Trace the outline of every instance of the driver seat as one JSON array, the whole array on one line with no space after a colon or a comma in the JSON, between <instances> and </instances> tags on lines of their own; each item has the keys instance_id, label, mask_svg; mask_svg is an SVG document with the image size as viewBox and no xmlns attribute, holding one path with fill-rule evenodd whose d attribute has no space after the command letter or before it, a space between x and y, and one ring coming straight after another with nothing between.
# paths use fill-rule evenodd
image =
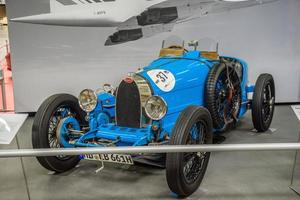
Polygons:
<instances>
[{"instance_id":1,"label":"driver seat","mask_svg":"<svg viewBox=\"0 0 300 200\"><path fill-rule=\"evenodd\" d=\"M173 46L166 48L162 48L160 51L159 57L174 56L181 56L185 53L185 49L183 47L179 46Z\"/></svg>"},{"instance_id":2,"label":"driver seat","mask_svg":"<svg viewBox=\"0 0 300 200\"><path fill-rule=\"evenodd\" d=\"M208 59L215 60L219 60L219 56L218 52L212 51L201 51L201 52L200 56Z\"/></svg>"}]
</instances>

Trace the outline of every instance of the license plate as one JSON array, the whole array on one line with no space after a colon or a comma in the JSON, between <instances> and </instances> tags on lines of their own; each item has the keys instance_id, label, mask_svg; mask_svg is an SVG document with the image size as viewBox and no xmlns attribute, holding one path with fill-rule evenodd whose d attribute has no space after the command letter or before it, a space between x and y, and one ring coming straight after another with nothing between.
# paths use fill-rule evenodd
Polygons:
<instances>
[{"instance_id":1,"label":"license plate","mask_svg":"<svg viewBox=\"0 0 300 200\"><path fill-rule=\"evenodd\" d=\"M99 161L115 163L125 164L129 165L133 165L134 163L131 156L130 155L114 154L96 154L92 155L86 155L85 154L84 159L88 160Z\"/></svg>"}]
</instances>

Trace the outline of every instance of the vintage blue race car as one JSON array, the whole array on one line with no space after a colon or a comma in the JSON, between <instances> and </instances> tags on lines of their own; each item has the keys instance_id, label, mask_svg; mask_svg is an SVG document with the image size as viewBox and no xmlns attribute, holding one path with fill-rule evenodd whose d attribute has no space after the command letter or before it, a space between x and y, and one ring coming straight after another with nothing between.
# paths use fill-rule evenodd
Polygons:
<instances>
[{"instance_id":1,"label":"vintage blue race car","mask_svg":"<svg viewBox=\"0 0 300 200\"><path fill-rule=\"evenodd\" d=\"M54 95L45 100L38 110L34 121L32 133L33 148L61 148L84 147L133 146L162 145L178 145L211 144L214 136L234 127L248 109L252 109L252 116L255 129L260 132L268 130L273 117L275 97L275 89L273 77L269 74L260 75L255 86L247 85L247 65L243 60L231 57L219 56L217 52L197 51L195 42L190 44L195 50L188 51L182 46L175 45L161 48L160 57L147 66L135 73L131 73L121 81L120 85L115 89L109 84L104 85L103 90L95 91L88 89L83 90L77 98L68 94L60 94ZM209 161L210 153L167 153L165 157L166 177L170 189L180 197L187 197L197 190L204 176ZM132 155L105 154L100 155L42 157L37 158L41 165L47 169L57 172L64 172L74 167L82 159L88 159L129 164L133 164ZM248 98L253 92L252 99Z\"/></svg>"}]
</instances>

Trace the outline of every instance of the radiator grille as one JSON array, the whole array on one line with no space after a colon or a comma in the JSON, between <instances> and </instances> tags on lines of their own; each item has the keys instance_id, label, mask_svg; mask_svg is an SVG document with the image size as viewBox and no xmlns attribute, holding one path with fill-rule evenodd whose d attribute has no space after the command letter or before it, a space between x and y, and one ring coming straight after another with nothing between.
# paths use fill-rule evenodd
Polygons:
<instances>
[{"instance_id":1,"label":"radiator grille","mask_svg":"<svg viewBox=\"0 0 300 200\"><path fill-rule=\"evenodd\" d=\"M119 126L135 128L140 128L141 122L140 124L141 116L141 106L139 90L137 85L135 82L129 83L122 81L120 85L119 86L117 93L116 112L116 117L117 125Z\"/></svg>"}]
</instances>

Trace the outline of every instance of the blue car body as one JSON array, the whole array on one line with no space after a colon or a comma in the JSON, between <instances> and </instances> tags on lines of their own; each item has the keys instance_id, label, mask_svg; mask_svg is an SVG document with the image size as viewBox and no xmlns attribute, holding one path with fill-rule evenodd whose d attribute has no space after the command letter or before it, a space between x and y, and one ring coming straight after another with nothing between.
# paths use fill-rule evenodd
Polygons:
<instances>
[{"instance_id":1,"label":"blue car body","mask_svg":"<svg viewBox=\"0 0 300 200\"><path fill-rule=\"evenodd\" d=\"M135 128L130 127L118 126L115 120L116 114L116 97L112 94L103 92L98 94L98 103L95 110L88 114L89 130L72 144L65 140L60 141L66 147L93 147L102 145L84 142L95 138L112 141L117 146L139 146L148 145L153 142L154 138L159 142L163 143L166 139L171 137L172 131L177 119L182 111L186 108L191 105L201 106L205 107L205 87L208 75L212 67L220 62L220 60L215 60L201 56L201 51L189 51L180 56L167 56L161 57L151 63L135 74L147 80L152 89L152 94L162 97L166 103L168 109L166 114L161 120L153 121L145 127ZM249 101L248 94L253 92L255 86L247 86L248 81L247 64L242 60L230 57L219 57L239 63L241 67L241 81L240 79L242 97L241 108L239 112L238 120L246 113ZM149 73L154 70L163 70L173 75L175 79L175 83L170 91L163 91L150 76ZM80 130L78 122L74 119L68 119L73 120L74 128ZM154 125L159 127L159 133L152 130ZM67 134L66 130L61 130L62 135ZM215 130L216 134L219 130ZM67 120L65 123L69 123Z\"/></svg>"}]
</instances>

